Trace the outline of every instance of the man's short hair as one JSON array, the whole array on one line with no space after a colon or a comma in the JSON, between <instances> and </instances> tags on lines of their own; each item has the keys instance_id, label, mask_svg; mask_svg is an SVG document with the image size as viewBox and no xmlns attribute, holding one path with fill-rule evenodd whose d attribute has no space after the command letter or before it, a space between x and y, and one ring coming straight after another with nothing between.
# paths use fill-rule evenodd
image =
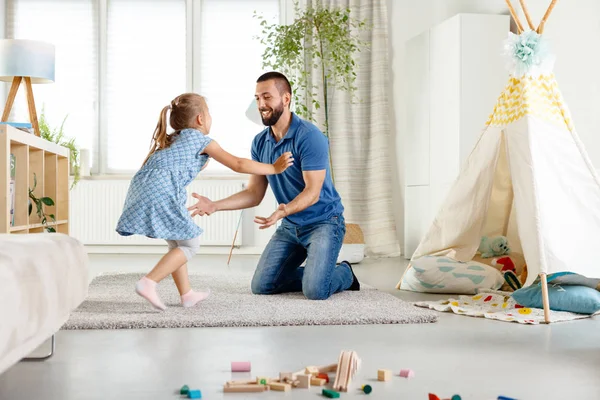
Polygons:
<instances>
[{"instance_id":1,"label":"man's short hair","mask_svg":"<svg viewBox=\"0 0 600 400\"><path fill-rule=\"evenodd\" d=\"M277 88L281 96L286 93L292 94L291 86L287 78L284 74L275 71L271 71L266 73L262 75L257 79L257 83L266 81L270 80L274 80Z\"/></svg>"}]
</instances>

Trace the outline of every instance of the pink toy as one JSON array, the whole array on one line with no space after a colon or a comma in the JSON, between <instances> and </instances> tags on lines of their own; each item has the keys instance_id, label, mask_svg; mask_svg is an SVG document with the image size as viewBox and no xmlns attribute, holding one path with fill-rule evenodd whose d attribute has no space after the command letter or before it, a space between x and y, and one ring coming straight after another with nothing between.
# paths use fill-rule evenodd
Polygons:
<instances>
[{"instance_id":1,"label":"pink toy","mask_svg":"<svg viewBox=\"0 0 600 400\"><path fill-rule=\"evenodd\" d=\"M251 363L249 362L236 362L232 361L231 364L231 371L234 372L247 372L251 371Z\"/></svg>"},{"instance_id":2,"label":"pink toy","mask_svg":"<svg viewBox=\"0 0 600 400\"><path fill-rule=\"evenodd\" d=\"M399 375L402 377L406 378L410 378L414 377L415 374L414 371L413 371L409 369L402 369Z\"/></svg>"}]
</instances>

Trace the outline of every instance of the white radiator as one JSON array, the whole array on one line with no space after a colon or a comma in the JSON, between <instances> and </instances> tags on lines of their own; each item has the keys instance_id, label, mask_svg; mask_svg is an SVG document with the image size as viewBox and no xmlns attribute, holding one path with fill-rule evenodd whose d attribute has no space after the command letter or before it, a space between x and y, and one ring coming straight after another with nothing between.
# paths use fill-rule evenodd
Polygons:
<instances>
[{"instance_id":1,"label":"white radiator","mask_svg":"<svg viewBox=\"0 0 600 400\"><path fill-rule=\"evenodd\" d=\"M161 240L151 239L136 235L125 237L118 235L114 229L120 216L130 182L129 180L81 180L71 192L71 199L69 225L70 235L76 238L86 245L159 245L164 246L165 242ZM222 211L209 216L197 216L193 219L204 231L200 239L202 245L225 246L231 246L240 217L241 211ZM195 180L188 187L188 206L193 204L197 201L190 194L194 192L214 200L222 199L238 192L243 189L244 182L231 180ZM236 245L243 245L242 228L241 223L236 239Z\"/></svg>"}]
</instances>

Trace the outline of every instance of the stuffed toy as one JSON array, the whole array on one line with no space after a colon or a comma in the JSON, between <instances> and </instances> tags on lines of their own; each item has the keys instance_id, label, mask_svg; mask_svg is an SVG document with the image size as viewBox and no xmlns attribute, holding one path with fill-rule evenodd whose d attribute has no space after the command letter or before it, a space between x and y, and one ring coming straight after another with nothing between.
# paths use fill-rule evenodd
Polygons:
<instances>
[{"instance_id":1,"label":"stuffed toy","mask_svg":"<svg viewBox=\"0 0 600 400\"><path fill-rule=\"evenodd\" d=\"M493 237L495 238L489 238L485 235L481 240L480 245L478 250L481 254L481 258L486 258L497 257L509 254L510 250L507 238L503 236Z\"/></svg>"},{"instance_id":2,"label":"stuffed toy","mask_svg":"<svg viewBox=\"0 0 600 400\"><path fill-rule=\"evenodd\" d=\"M521 288L522 284L520 280L516 274L516 269L514 264L511 258L507 256L499 258L494 258L491 263L494 266L503 265L500 271L508 285L515 291Z\"/></svg>"},{"instance_id":3,"label":"stuffed toy","mask_svg":"<svg viewBox=\"0 0 600 400\"><path fill-rule=\"evenodd\" d=\"M518 277L516 274L517 273L514 262L508 255L504 257L496 258L492 259L491 264L493 266L503 266L500 270L507 284L515 291L523 287L524 286L528 276L527 265L524 265L521 273Z\"/></svg>"}]
</instances>

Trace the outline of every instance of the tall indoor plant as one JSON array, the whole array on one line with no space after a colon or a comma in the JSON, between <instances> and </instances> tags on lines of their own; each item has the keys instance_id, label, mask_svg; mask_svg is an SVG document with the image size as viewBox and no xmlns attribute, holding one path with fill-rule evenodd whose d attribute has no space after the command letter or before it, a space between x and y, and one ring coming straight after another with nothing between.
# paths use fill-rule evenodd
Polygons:
<instances>
[{"instance_id":1,"label":"tall indoor plant","mask_svg":"<svg viewBox=\"0 0 600 400\"><path fill-rule=\"evenodd\" d=\"M270 24L262 16L255 14L262 28L262 35L258 38L265 47L263 55L263 68L269 68L285 73L294 89L293 101L295 106L294 111L299 115L318 124L316 116L318 110L323 108L324 120L321 129L329 139L329 113L333 94L336 89L352 93L352 99L356 100L356 53L369 44L358 37L358 32L366 27L366 22L352 17L350 8L340 7L326 7L318 0L313 4L301 9L297 1L294 2L295 18L290 25ZM330 151L330 170L333 178L333 168Z\"/></svg>"}]
</instances>

